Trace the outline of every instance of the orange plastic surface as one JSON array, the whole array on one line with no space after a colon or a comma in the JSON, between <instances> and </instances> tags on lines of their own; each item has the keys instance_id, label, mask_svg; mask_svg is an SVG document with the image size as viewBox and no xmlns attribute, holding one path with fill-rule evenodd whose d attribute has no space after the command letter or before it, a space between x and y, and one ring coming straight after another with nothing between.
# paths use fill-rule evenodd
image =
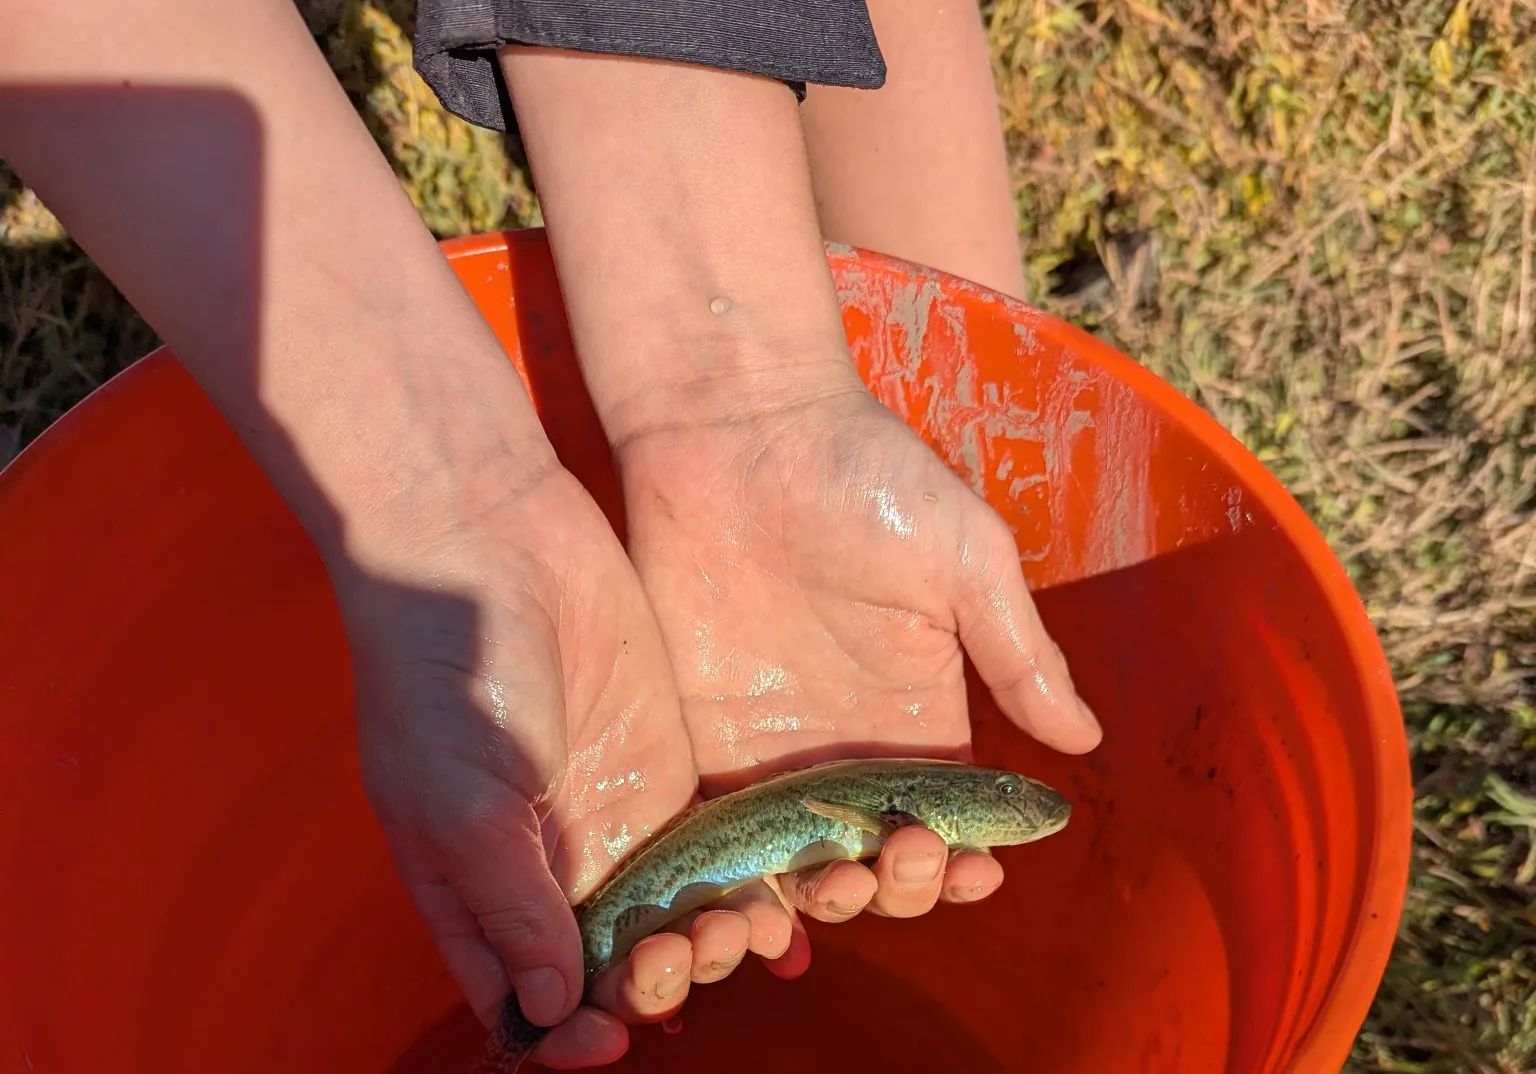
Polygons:
<instances>
[{"instance_id":1,"label":"orange plastic surface","mask_svg":"<svg viewBox=\"0 0 1536 1074\"><path fill-rule=\"evenodd\" d=\"M1390 949L1407 881L1411 781L1393 684L1365 612L1320 535L1265 469L1198 409L1134 363L1078 330L969 285L886 259L834 248L831 255L856 358L872 389L979 487L1012 525L1043 615L1107 730L1102 748L1083 759L1055 756L1010 728L972 683L978 759L1032 771L1067 792L1077 807L1071 827L1045 843L1000 852L1008 878L993 900L908 921L869 918L813 929L814 965L802 980L781 982L750 960L729 981L694 990L678 1034L644 1026L614 1072L1026 1072L1030 1074L1336 1074L1369 1006ZM67 415L0 476L0 1074L455 1074L483 1040L400 890L358 780L346 644L316 551L230 430L171 355L161 350L120 375ZM575 367L551 262L539 232L447 242L452 264L529 383L559 451L619 523L612 464Z\"/></svg>"}]
</instances>

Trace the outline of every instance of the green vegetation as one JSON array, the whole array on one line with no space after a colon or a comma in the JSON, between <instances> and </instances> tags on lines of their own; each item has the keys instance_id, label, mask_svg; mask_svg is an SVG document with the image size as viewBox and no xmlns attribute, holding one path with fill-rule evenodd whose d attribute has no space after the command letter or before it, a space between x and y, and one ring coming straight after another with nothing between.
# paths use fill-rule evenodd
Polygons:
<instances>
[{"instance_id":1,"label":"green vegetation","mask_svg":"<svg viewBox=\"0 0 1536 1074\"><path fill-rule=\"evenodd\" d=\"M1536 331L1536 5L1529 0L998 0L986 4L1037 305L1088 326L1172 381L1254 449L1307 507L1347 565L1382 634L1408 715L1419 791L1415 875L1395 959L1355 1053L1354 1071L1507 1074L1536 1067ZM8 458L89 389L151 347L155 338L28 193L0 167L0 462ZM409 2L306 0L313 30L430 227L441 236L537 223L537 205L516 156L496 137L446 117L409 68Z\"/></svg>"}]
</instances>

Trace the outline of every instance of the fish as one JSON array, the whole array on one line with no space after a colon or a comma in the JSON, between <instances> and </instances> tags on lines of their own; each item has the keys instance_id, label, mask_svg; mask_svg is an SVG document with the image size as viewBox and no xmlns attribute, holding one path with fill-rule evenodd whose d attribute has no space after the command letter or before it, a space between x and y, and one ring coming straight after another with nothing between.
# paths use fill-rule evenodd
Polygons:
<instances>
[{"instance_id":1,"label":"fish","mask_svg":"<svg viewBox=\"0 0 1536 1074\"><path fill-rule=\"evenodd\" d=\"M901 826L924 825L940 836L952 851L1031 843L1064 829L1072 810L1064 795L1042 782L1008 770L929 758L836 760L779 773L730 793L700 802L678 816L622 858L613 872L575 911L583 946L585 984L622 959L644 937L758 879L844 859L867 860L877 857L887 838ZM512 993L505 999L474 1074L513 1074L549 1031L528 1021Z\"/></svg>"}]
</instances>

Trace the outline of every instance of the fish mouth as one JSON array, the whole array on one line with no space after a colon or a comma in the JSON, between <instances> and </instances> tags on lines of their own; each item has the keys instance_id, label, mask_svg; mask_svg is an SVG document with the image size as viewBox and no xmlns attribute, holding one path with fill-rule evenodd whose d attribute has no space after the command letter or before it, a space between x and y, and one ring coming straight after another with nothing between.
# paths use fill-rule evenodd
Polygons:
<instances>
[{"instance_id":1,"label":"fish mouth","mask_svg":"<svg viewBox=\"0 0 1536 1074\"><path fill-rule=\"evenodd\" d=\"M1072 809L1070 802L1062 796L1054 794L1043 811L1044 822L1043 826L1046 834L1053 834L1066 827L1071 817Z\"/></svg>"},{"instance_id":2,"label":"fish mouth","mask_svg":"<svg viewBox=\"0 0 1536 1074\"><path fill-rule=\"evenodd\" d=\"M1037 797L1027 812L1021 809L1019 817L1029 831L1027 842L1036 841L1057 833L1066 827L1070 819L1072 811L1071 803L1060 793L1038 782L1035 786Z\"/></svg>"}]
</instances>

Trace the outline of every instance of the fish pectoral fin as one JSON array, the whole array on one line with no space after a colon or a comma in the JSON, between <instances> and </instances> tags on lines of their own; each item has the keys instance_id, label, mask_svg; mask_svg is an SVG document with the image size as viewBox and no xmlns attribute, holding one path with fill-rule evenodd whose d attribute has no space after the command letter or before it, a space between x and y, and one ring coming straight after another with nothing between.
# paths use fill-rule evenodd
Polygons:
<instances>
[{"instance_id":1,"label":"fish pectoral fin","mask_svg":"<svg viewBox=\"0 0 1536 1074\"><path fill-rule=\"evenodd\" d=\"M858 807L825 801L807 797L802 799L803 806L809 811L820 816L852 826L880 837L886 837L900 825L893 814L879 813Z\"/></svg>"}]
</instances>

